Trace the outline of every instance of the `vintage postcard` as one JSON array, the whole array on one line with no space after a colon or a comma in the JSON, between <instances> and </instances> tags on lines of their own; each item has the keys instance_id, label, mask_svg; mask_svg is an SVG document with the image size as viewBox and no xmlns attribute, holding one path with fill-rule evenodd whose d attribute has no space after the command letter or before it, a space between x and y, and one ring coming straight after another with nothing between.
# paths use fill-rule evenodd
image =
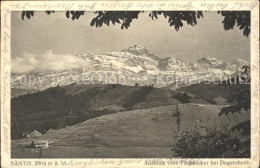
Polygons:
<instances>
[{"instance_id":1,"label":"vintage postcard","mask_svg":"<svg viewBox=\"0 0 260 168\"><path fill-rule=\"evenodd\" d=\"M242 1L233 0L231 1L26 1L1 1L1 167L5 168L56 167L68 167L82 168L105 167L117 168L124 167L181 167L202 167L259 168L259 2L255 0Z\"/></svg>"}]
</instances>

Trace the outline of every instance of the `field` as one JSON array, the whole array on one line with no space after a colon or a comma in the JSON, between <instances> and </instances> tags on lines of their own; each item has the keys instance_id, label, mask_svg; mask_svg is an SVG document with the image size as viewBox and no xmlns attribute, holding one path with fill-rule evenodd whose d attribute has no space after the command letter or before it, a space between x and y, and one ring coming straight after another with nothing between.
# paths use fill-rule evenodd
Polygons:
<instances>
[{"instance_id":1,"label":"field","mask_svg":"<svg viewBox=\"0 0 260 168\"><path fill-rule=\"evenodd\" d=\"M153 108L121 112L105 115L82 122L72 126L60 129L38 137L37 139L49 140L50 145L49 149L40 149L27 147L30 145L31 141L37 138L29 138L16 140L12 140L12 158L97 158L135 158L139 157L144 158L171 158L173 155L171 150L173 142L173 134L177 129L176 117L173 116L176 112L176 105L170 105ZM199 105L190 103L188 104L180 104L179 108L181 115L181 129L191 128L200 121L203 123L210 123L210 125L217 122L219 117L217 115L222 106L218 105ZM235 118L236 123L244 121L249 118L249 113L241 113L243 114L224 117L226 122L228 118Z\"/></svg>"}]
</instances>

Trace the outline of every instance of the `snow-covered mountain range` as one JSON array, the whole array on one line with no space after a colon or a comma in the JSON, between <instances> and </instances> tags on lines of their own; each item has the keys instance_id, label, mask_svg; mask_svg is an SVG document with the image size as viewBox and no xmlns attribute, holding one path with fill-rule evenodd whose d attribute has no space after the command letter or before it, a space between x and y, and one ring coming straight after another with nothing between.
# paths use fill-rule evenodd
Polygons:
<instances>
[{"instance_id":1,"label":"snow-covered mountain range","mask_svg":"<svg viewBox=\"0 0 260 168\"><path fill-rule=\"evenodd\" d=\"M75 57L77 58L75 64L77 64L76 68L65 70L34 70L27 73L12 73L12 88L38 89L42 89L58 85L65 85L73 83L93 83L97 84L114 83L118 83L128 85L134 85L138 83L140 85L152 84L157 87L164 87L172 83L176 80L203 80L212 78L221 75L227 77L237 75L244 65L249 65L249 62L239 59L233 61L229 63L224 62L215 58L207 56L203 57L192 63L185 62L172 56L164 59L162 59L156 54L151 52L141 45L135 45L117 52L113 52L98 54L77 54Z\"/></svg>"}]
</instances>

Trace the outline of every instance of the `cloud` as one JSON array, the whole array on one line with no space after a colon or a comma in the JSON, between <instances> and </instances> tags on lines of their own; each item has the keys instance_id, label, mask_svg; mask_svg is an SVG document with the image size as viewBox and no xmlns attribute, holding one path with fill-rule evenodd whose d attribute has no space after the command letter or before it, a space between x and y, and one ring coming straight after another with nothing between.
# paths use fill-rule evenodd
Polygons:
<instances>
[{"instance_id":1,"label":"cloud","mask_svg":"<svg viewBox=\"0 0 260 168\"><path fill-rule=\"evenodd\" d=\"M84 59L76 57L77 56L66 54L68 55L56 54L55 54L51 51L47 51L47 52L41 55L35 55L30 53L24 52L23 55L18 57L12 58L11 63L11 69L12 73L25 73L34 70L42 70L40 71L47 70L67 70L84 67L88 63Z\"/></svg>"}]
</instances>

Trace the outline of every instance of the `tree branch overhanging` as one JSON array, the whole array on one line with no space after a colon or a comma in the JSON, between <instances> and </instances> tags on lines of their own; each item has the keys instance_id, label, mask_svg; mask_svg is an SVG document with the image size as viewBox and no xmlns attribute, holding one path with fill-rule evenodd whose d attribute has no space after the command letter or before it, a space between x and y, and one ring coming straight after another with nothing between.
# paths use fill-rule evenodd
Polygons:
<instances>
[{"instance_id":1,"label":"tree branch overhanging","mask_svg":"<svg viewBox=\"0 0 260 168\"><path fill-rule=\"evenodd\" d=\"M139 14L145 11L95 11L96 17L93 18L90 24L92 26L100 27L105 24L105 25L110 26L111 22L113 25L117 24L121 24L121 29L128 29L134 19L138 19ZM168 20L169 26L174 27L177 32L182 26L185 22L189 25L193 26L197 24L197 20L203 18L203 11L153 11L149 12L149 16L152 20L156 20L161 15ZM243 35L247 37L249 36L251 27L250 24L250 11L219 11L218 14L221 14L224 18L222 22L223 26L226 31L233 29L236 25L241 30L243 30ZM67 19L78 20L83 14L84 16L85 11L66 11L65 15ZM25 18L29 19L34 16L34 11L23 11L21 15L23 21ZM54 11L45 11L46 14L49 15L56 12Z\"/></svg>"}]
</instances>

